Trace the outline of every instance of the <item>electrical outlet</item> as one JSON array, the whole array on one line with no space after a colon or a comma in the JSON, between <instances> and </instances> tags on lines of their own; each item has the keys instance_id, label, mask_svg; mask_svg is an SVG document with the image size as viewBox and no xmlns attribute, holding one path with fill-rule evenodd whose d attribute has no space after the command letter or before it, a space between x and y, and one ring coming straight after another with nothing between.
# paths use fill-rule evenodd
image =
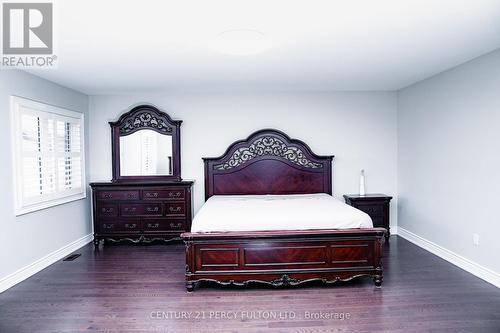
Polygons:
<instances>
[{"instance_id":1,"label":"electrical outlet","mask_svg":"<svg viewBox=\"0 0 500 333\"><path fill-rule=\"evenodd\" d=\"M475 246L479 246L479 242L480 238L478 234L474 233L473 236L473 245Z\"/></svg>"}]
</instances>

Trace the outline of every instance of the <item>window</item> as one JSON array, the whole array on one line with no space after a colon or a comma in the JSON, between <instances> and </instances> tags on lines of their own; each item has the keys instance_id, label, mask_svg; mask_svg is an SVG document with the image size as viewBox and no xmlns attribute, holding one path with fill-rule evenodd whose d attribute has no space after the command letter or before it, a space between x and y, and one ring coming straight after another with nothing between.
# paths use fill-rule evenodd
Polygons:
<instances>
[{"instance_id":1,"label":"window","mask_svg":"<svg viewBox=\"0 0 500 333\"><path fill-rule=\"evenodd\" d=\"M11 97L13 146L15 180L15 214L19 215L71 201L85 198L84 125L84 114L18 97Z\"/></svg>"}]
</instances>

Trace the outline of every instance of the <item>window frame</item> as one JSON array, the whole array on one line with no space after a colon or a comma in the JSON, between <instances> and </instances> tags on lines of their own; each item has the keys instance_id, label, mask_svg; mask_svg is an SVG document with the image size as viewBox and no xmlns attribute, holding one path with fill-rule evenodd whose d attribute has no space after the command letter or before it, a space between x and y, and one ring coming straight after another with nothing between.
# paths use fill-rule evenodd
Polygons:
<instances>
[{"instance_id":1,"label":"window frame","mask_svg":"<svg viewBox=\"0 0 500 333\"><path fill-rule=\"evenodd\" d=\"M41 102L18 96L11 96L10 106L11 122L11 145L13 166L14 198L14 213L17 216L44 209L82 199L86 198L86 182L85 157L86 153L85 148L85 120L84 113L70 110ZM55 120L59 117L72 118L80 124L80 138L81 180L81 189L64 193L60 191L56 191L53 198L42 198L39 200L27 200L23 197L24 191L23 173L22 166L23 166L22 159L24 155L22 148L22 133L21 124L22 114L39 114L53 116ZM26 113L19 110L23 106L37 111ZM57 163L56 165L56 175L58 172Z\"/></svg>"}]
</instances>

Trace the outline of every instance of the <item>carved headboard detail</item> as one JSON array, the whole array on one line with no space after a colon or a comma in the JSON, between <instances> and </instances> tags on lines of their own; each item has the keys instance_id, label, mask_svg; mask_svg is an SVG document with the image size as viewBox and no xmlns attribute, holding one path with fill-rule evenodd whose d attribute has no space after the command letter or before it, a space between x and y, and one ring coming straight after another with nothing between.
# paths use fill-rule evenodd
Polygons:
<instances>
[{"instance_id":1,"label":"carved headboard detail","mask_svg":"<svg viewBox=\"0 0 500 333\"><path fill-rule=\"evenodd\" d=\"M299 140L292 139L282 132L274 129L264 129L251 134L247 139L233 142L222 156L215 158L204 158L205 168L205 198L215 195L286 194L332 193L332 162L333 156L319 156L313 153L305 143Z\"/></svg>"}]
</instances>

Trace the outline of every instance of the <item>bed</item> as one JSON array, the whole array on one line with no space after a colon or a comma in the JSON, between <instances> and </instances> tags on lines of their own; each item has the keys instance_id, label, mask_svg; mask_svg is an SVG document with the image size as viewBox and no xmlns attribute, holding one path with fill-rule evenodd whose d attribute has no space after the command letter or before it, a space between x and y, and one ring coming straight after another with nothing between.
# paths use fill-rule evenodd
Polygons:
<instances>
[{"instance_id":1,"label":"bed","mask_svg":"<svg viewBox=\"0 0 500 333\"><path fill-rule=\"evenodd\" d=\"M231 144L222 156L215 158L204 158L205 176L205 204L194 219L191 231L181 235L186 245L186 289L191 292L198 281L210 281L223 285L246 285L250 283L263 283L275 286L289 286L311 281L321 281L328 284L338 281L345 281L362 276L371 276L377 288L381 286L383 275L381 259L381 240L387 230L380 228L373 228L368 215L345 204L332 197L332 156L319 156L313 153L305 143L291 138L279 130L266 129L254 133L247 138Z\"/></svg>"}]
</instances>

